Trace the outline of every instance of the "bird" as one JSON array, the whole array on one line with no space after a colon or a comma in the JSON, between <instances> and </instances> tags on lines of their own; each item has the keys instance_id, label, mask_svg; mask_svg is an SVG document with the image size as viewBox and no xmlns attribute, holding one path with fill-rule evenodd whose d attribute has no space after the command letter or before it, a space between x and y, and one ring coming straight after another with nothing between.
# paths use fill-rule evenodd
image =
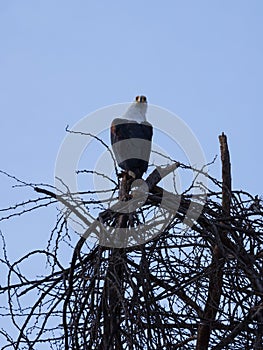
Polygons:
<instances>
[{"instance_id":1,"label":"bird","mask_svg":"<svg viewBox=\"0 0 263 350\"><path fill-rule=\"evenodd\" d=\"M140 179L147 170L151 151L153 131L152 125L146 120L147 104L147 98L144 96L136 96L135 101L131 103L131 104L121 118L116 118L112 121L110 129L110 136L112 148L114 154L118 165L122 169L134 179Z\"/></svg>"}]
</instances>

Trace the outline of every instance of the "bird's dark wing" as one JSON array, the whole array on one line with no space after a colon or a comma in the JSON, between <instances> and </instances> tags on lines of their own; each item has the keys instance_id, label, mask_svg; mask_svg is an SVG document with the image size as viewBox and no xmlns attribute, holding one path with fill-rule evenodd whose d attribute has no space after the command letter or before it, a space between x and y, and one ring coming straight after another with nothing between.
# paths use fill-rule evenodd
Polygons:
<instances>
[{"instance_id":1,"label":"bird's dark wing","mask_svg":"<svg viewBox=\"0 0 263 350\"><path fill-rule=\"evenodd\" d=\"M111 142L116 159L120 167L127 171L130 170L136 173L139 178L147 170L151 149L151 143L153 131L152 125L147 122L141 123L133 122L125 119L117 118L113 120L111 127Z\"/></svg>"},{"instance_id":2,"label":"bird's dark wing","mask_svg":"<svg viewBox=\"0 0 263 350\"><path fill-rule=\"evenodd\" d=\"M127 139L138 138L145 139L149 141L153 140L152 139L153 131L152 125L148 122L144 122L140 123L130 121L126 119L117 118L112 121L111 128L111 144L113 144L119 141Z\"/></svg>"}]
</instances>

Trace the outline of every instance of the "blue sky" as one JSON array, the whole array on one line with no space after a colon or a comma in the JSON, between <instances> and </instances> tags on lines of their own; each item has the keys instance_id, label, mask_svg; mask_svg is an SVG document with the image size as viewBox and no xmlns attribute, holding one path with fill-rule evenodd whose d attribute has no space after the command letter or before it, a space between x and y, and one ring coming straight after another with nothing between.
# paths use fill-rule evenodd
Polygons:
<instances>
[{"instance_id":1,"label":"blue sky","mask_svg":"<svg viewBox=\"0 0 263 350\"><path fill-rule=\"evenodd\" d=\"M218 135L223 131L227 134L231 153L233 188L247 190L253 194L262 194L262 173L261 150L262 126L263 42L262 1L225 0L211 1L206 0L162 1L79 1L57 0L34 1L30 0L18 1L0 0L0 98L1 126L0 131L1 169L11 173L26 181L52 183L57 152L64 137L66 124L72 126L85 115L99 108L112 104L131 101L138 94L146 94L150 103L166 108L180 116L190 127L202 146L208 162L219 152ZM18 219L8 228L4 226L5 234L11 237L19 224L31 242L33 224L38 230L41 217L36 215L34 220ZM5 179L1 178L1 206L24 198L17 188L11 192ZM209 169L213 175L220 177L220 159ZM49 221L54 225L55 212Z\"/></svg>"},{"instance_id":2,"label":"blue sky","mask_svg":"<svg viewBox=\"0 0 263 350\"><path fill-rule=\"evenodd\" d=\"M107 105L131 101L138 94L146 94L150 103L166 108L181 117L190 127L202 146L208 162L219 152L218 135L223 131L227 134L231 153L233 188L246 190L254 194L262 194L262 168L263 62L263 23L262 19L263 5L262 0L207 0L129 1L47 0L43 1L25 0L0 0L0 102L1 124L0 133L1 169L29 182L53 183L54 171L57 153L64 137L66 124L72 126L87 114ZM48 234L56 221L56 209L51 209L29 214L0 225L7 240L10 259L18 258L26 251L45 246ZM0 207L36 196L22 189L11 189L9 181L1 176ZM220 177L220 159L209 169L214 176ZM35 267L38 274L38 264L30 266Z\"/></svg>"}]
</instances>

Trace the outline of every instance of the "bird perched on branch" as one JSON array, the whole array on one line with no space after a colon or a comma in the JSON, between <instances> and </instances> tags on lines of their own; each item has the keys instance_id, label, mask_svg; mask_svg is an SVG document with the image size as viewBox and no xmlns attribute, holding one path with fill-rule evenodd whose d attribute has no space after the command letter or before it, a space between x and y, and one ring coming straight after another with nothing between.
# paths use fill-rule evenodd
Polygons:
<instances>
[{"instance_id":1,"label":"bird perched on branch","mask_svg":"<svg viewBox=\"0 0 263 350\"><path fill-rule=\"evenodd\" d=\"M147 100L145 96L137 96L135 100L127 110L123 117L124 118L117 118L112 121L110 132L112 148L118 164L122 169L135 179L142 178L143 173L147 171L151 149L151 146L153 131L152 125L146 120Z\"/></svg>"}]
</instances>

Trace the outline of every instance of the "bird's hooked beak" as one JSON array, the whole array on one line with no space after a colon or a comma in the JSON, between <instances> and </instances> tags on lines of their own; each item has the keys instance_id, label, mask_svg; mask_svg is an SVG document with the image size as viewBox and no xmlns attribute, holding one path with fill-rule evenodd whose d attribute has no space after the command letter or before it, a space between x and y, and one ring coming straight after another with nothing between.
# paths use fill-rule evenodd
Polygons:
<instances>
[{"instance_id":1,"label":"bird's hooked beak","mask_svg":"<svg viewBox=\"0 0 263 350\"><path fill-rule=\"evenodd\" d=\"M144 96L136 96L135 101L138 103L147 103L147 98Z\"/></svg>"}]
</instances>

